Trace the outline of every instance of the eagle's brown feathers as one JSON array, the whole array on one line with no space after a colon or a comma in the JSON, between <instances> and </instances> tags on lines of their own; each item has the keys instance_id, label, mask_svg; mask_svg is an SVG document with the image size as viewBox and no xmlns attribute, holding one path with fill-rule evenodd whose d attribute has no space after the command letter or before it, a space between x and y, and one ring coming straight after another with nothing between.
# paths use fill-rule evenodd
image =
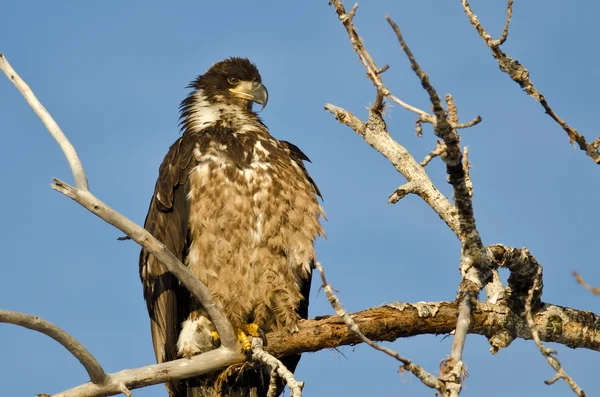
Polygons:
<instances>
[{"instance_id":1,"label":"eagle's brown feathers","mask_svg":"<svg viewBox=\"0 0 600 397\"><path fill-rule=\"evenodd\" d=\"M246 59L232 58L216 64L191 84L194 90L181 105L183 134L171 147L159 169L159 175L145 225L148 230L168 247L209 289L234 326L255 322L265 332L279 328L294 332L299 318L306 318L312 268L315 258L313 245L315 237L324 233L318 219L324 214L315 196L321 194L302 163L309 159L293 144L273 138L252 108L252 101L266 105L267 94L256 68ZM214 348L209 335L214 330L201 305L155 258L142 250L140 257L140 272L150 317L154 346L158 363L198 353ZM263 379L268 370L245 370L238 378L227 381L221 391L223 396L265 395L269 379ZM194 380L170 382L167 387L171 396L214 396L213 377L202 377ZM293 371L299 357L285 358L286 363Z\"/></svg>"}]
</instances>

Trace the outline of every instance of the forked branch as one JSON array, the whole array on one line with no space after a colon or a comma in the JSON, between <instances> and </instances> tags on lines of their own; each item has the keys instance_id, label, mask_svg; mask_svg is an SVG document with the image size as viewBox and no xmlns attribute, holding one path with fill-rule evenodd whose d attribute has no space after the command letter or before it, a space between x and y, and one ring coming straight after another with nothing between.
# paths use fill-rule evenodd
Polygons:
<instances>
[{"instance_id":1,"label":"forked branch","mask_svg":"<svg viewBox=\"0 0 600 397\"><path fill-rule=\"evenodd\" d=\"M509 25L512 14L512 10L513 0L508 0L507 12L507 16L503 32L499 40L494 40L488 32L483 27L471 8L468 0L461 0L465 12L468 17L471 24L477 31L480 36L491 50L493 56L497 61L501 70L505 73L525 91L528 95L541 104L545 111L567 134L571 144L576 143L582 151L597 164L600 164L600 154L599 150L600 142L600 136L591 143L587 142L585 137L576 130L570 126L556 114L544 96L534 85L530 78L529 71L519 62L500 49L500 46L505 42L508 35Z\"/></svg>"}]
</instances>

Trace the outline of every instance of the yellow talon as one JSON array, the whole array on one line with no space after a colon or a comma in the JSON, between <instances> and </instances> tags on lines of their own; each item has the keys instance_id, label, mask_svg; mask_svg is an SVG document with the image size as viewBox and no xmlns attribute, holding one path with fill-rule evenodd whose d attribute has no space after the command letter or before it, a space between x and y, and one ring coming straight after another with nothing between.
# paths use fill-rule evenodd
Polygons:
<instances>
[{"instance_id":1,"label":"yellow talon","mask_svg":"<svg viewBox=\"0 0 600 397\"><path fill-rule=\"evenodd\" d=\"M239 341L241 342L244 352L250 352L251 350L251 342L250 340L244 331L240 328L239 327L236 331L237 336Z\"/></svg>"},{"instance_id":2,"label":"yellow talon","mask_svg":"<svg viewBox=\"0 0 600 397\"><path fill-rule=\"evenodd\" d=\"M246 334L254 337L263 338L263 334L264 335L262 331L257 324L253 323L248 323L250 324L245 324L242 326L244 331Z\"/></svg>"},{"instance_id":3,"label":"yellow talon","mask_svg":"<svg viewBox=\"0 0 600 397\"><path fill-rule=\"evenodd\" d=\"M210 334L211 341L214 346L216 346L220 344L220 337L217 331L211 331Z\"/></svg>"}]
</instances>

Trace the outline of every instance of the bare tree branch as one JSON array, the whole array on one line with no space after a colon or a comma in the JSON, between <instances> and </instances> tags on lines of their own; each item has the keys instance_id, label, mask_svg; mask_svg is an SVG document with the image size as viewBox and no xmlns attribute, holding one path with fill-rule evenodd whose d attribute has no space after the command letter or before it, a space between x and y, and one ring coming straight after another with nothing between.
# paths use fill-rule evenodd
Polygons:
<instances>
[{"instance_id":1,"label":"bare tree branch","mask_svg":"<svg viewBox=\"0 0 600 397\"><path fill-rule=\"evenodd\" d=\"M600 288L591 286L575 271L572 271L573 275L578 283L595 295L600 295Z\"/></svg>"},{"instance_id":2,"label":"bare tree branch","mask_svg":"<svg viewBox=\"0 0 600 397\"><path fill-rule=\"evenodd\" d=\"M454 200L460 227L458 235L462 245L462 254L460 264L462 279L458 291L459 311L452 349L449 358L442 363L441 370L441 379L446 381L446 389L443 395L452 396L458 396L462 388L462 379L465 372L462 360L462 353L470 325L472 306L480 291L491 277L491 264L476 227L471 197L472 189L467 184L465 169L462 163L462 155L460 145L460 140L455 127L458 121L457 111L451 96L447 94L446 99L448 113L443 108L440 96L430 82L428 75L421 68L404 39L398 26L390 17L385 17L395 32L401 47L409 59L412 68L420 80L422 86L429 95L435 117L434 126L435 135L442 139L446 150L440 155L446 166L449 182L453 186L454 194Z\"/></svg>"},{"instance_id":3,"label":"bare tree branch","mask_svg":"<svg viewBox=\"0 0 600 397\"><path fill-rule=\"evenodd\" d=\"M58 179L54 178L55 184L50 186L55 190L67 196L105 221L122 231L151 253L168 268L170 272L178 278L192 294L200 300L218 331L223 346L233 349L238 347L238 340L234 335L232 326L227 318L215 303L209 290L175 255L168 250L164 244L156 239L146 230L108 206L97 198L91 192L73 187Z\"/></svg>"},{"instance_id":4,"label":"bare tree branch","mask_svg":"<svg viewBox=\"0 0 600 397\"><path fill-rule=\"evenodd\" d=\"M545 347L541 341L538 332L536 324L533 318L532 309L532 301L535 296L539 296L541 292L542 268L539 266L535 275L525 303L525 311L527 322L532 334L534 340L540 351L546 358L551 367L556 371L556 375L549 381L544 382L549 385L554 383L559 379L564 379L571 389L580 397L586 397L585 393L577 384L566 372L562 367L561 362L554 356L558 354L555 350Z\"/></svg>"},{"instance_id":5,"label":"bare tree branch","mask_svg":"<svg viewBox=\"0 0 600 397\"><path fill-rule=\"evenodd\" d=\"M290 391L291 397L302 397L302 390L304 386L304 382L298 382L295 378L293 373L285 367L285 365L279 360L263 350L263 341L259 338L253 338L252 343L252 355L253 359L269 365L272 369L271 376L272 380L280 376L286 383ZM269 388L272 389L271 384L277 382L270 382Z\"/></svg>"},{"instance_id":6,"label":"bare tree branch","mask_svg":"<svg viewBox=\"0 0 600 397\"><path fill-rule=\"evenodd\" d=\"M465 184L467 188L468 195L472 198L473 194L473 186L472 181L470 177L470 173L471 165L469 161L468 155L469 153L468 148L469 147L465 145L464 150L463 168L465 175Z\"/></svg>"},{"instance_id":7,"label":"bare tree branch","mask_svg":"<svg viewBox=\"0 0 600 397\"><path fill-rule=\"evenodd\" d=\"M493 40L489 33L485 30L472 10L467 0L461 0L464 10L468 17L471 24L477 31L480 36L491 50L493 56L497 61L502 71L510 76L528 95L541 104L545 112L557 123L558 123L567 134L571 144L577 143L580 149L597 164L600 164L600 153L597 148L600 144L600 136L593 142L588 144L584 136L578 133L577 130L571 127L555 113L540 91L539 92L530 79L529 72L524 66L504 52L500 48L507 36L512 9L513 0L509 0L507 10L507 17L503 33L499 40Z\"/></svg>"},{"instance_id":8,"label":"bare tree branch","mask_svg":"<svg viewBox=\"0 0 600 397\"><path fill-rule=\"evenodd\" d=\"M83 345L70 335L60 328L44 320L37 316L5 310L0 310L0 323L8 323L21 326L44 334L52 338L63 346L80 362L87 372L92 382L100 384L104 382L107 376L99 362L96 359Z\"/></svg>"},{"instance_id":9,"label":"bare tree branch","mask_svg":"<svg viewBox=\"0 0 600 397\"><path fill-rule=\"evenodd\" d=\"M533 299L533 307L535 311L541 304L542 286L542 277L541 279L542 268L536 259L527 248L518 249L498 244L497 243L486 248L492 260L498 265L506 268L510 271L510 275L508 279L508 286L505 290L505 298L509 306L517 313L522 313L525 308L525 302L531 290L536 274L540 273L539 288L535 289Z\"/></svg>"},{"instance_id":10,"label":"bare tree branch","mask_svg":"<svg viewBox=\"0 0 600 397\"><path fill-rule=\"evenodd\" d=\"M389 135L386 125L381 116L371 111L369 121L365 123L350 112L335 105L326 104L324 109L333 114L339 122L348 126L357 133L371 146L389 160L392 165L410 182L414 182L414 186L418 186L417 193L457 235L459 231L459 225L455 214L456 209L440 191L434 186L425 170L414 158L405 147L401 145ZM391 195L390 200L394 201Z\"/></svg>"},{"instance_id":11,"label":"bare tree branch","mask_svg":"<svg viewBox=\"0 0 600 397\"><path fill-rule=\"evenodd\" d=\"M444 153L446 149L445 144L441 141L437 140L435 148L427 155L425 157L421 162L420 165L424 167L429 164L430 161L434 158L439 156L443 153Z\"/></svg>"},{"instance_id":12,"label":"bare tree branch","mask_svg":"<svg viewBox=\"0 0 600 397\"><path fill-rule=\"evenodd\" d=\"M428 334L436 335L452 333L457 320L457 302L422 302L414 303L394 302L347 315L365 337L373 341L393 341L399 338ZM123 387L131 390L175 379L182 379L215 371L244 360L239 351L221 348L190 358L125 370L107 375L102 384L87 383L57 394L52 397L87 397L115 395L121 393ZM348 328L347 320L335 315L300 321L298 333L274 332L265 335L270 344L264 350L270 354L277 357L357 344L363 341L356 333ZM533 313L533 320L540 340L562 344L568 346L600 351L600 316L590 312L542 303L539 310ZM506 305L475 301L469 333L483 335L493 343L494 339L506 333L512 336L504 348L515 338L532 339L532 333L525 319Z\"/></svg>"},{"instance_id":13,"label":"bare tree branch","mask_svg":"<svg viewBox=\"0 0 600 397\"><path fill-rule=\"evenodd\" d=\"M77 187L81 189L88 189L88 184L85 172L81 162L74 148L65 135L46 109L39 101L31 89L12 67L8 62L2 53L0 53L0 68L19 91L44 124L50 133L57 142L63 151L73 173L74 179Z\"/></svg>"},{"instance_id":14,"label":"bare tree branch","mask_svg":"<svg viewBox=\"0 0 600 397\"><path fill-rule=\"evenodd\" d=\"M166 247L143 228L107 206L93 195L88 189L86 174L74 148L52 117L41 104L28 86L17 74L2 54L0 54L0 68L22 94L63 150L72 169L76 183L75 188L60 180L55 178L52 188L66 195L99 217L122 231L151 253L167 267L203 305L219 333L222 345L226 347L239 349L239 343L234 333L230 322L217 306L208 288L184 265Z\"/></svg>"},{"instance_id":15,"label":"bare tree branch","mask_svg":"<svg viewBox=\"0 0 600 397\"><path fill-rule=\"evenodd\" d=\"M405 358L395 351L380 345L374 342L363 334L357 324L347 312L343 309L339 300L334 293L332 288L327 282L324 271L320 263L316 261L316 266L320 274L322 282L322 286L331 305L340 318L344 321L350 331L357 335L360 340L371 347L388 355L403 363L402 370L407 370L420 379L422 383L429 387L440 391L444 390L444 385L433 375L424 370L421 366Z\"/></svg>"},{"instance_id":16,"label":"bare tree branch","mask_svg":"<svg viewBox=\"0 0 600 397\"><path fill-rule=\"evenodd\" d=\"M512 12L513 0L508 0L507 11L507 15L504 26L503 31L499 40L494 43L494 44L498 46L504 44L508 36L509 28L510 21L512 16Z\"/></svg>"},{"instance_id":17,"label":"bare tree branch","mask_svg":"<svg viewBox=\"0 0 600 397\"><path fill-rule=\"evenodd\" d=\"M209 373L243 361L245 357L237 350L232 350L225 347L220 348L195 356L190 359L183 359L132 369L127 369L108 375L106 381L100 384L90 382L53 395L51 397L101 397L121 394L125 390L132 390L177 379L183 379Z\"/></svg>"},{"instance_id":18,"label":"bare tree branch","mask_svg":"<svg viewBox=\"0 0 600 397\"><path fill-rule=\"evenodd\" d=\"M335 8L341 22L346 29L351 43L361 62L367 71L367 75L376 87L377 91L376 99L371 109L372 111L381 113L383 108L383 98L387 97L406 109L419 115L422 121L431 122L432 116L426 112L404 102L391 94L388 88L383 85L381 74L388 69L387 65L382 68L378 68L371 56L366 50L353 22L353 18L358 7L357 2L348 14L340 0L332 0L331 3Z\"/></svg>"}]
</instances>

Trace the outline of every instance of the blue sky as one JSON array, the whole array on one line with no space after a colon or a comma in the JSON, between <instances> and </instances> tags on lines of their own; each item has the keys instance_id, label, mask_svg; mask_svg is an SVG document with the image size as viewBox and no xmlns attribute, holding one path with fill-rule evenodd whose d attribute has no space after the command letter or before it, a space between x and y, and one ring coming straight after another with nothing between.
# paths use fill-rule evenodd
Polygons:
<instances>
[{"instance_id":1,"label":"blue sky","mask_svg":"<svg viewBox=\"0 0 600 397\"><path fill-rule=\"evenodd\" d=\"M387 205L388 194L405 181L384 158L323 110L323 103L334 103L364 118L375 94L328 0L304 2L159 2L155 1L49 2L21 1L3 2L0 49L59 123L81 155L94 195L139 223L143 223L162 157L179 134L177 107L186 94L185 85L213 63L228 56L247 56L258 65L271 98L262 116L275 137L295 142L314 161L309 167L325 198L327 241L318 241L318 256L347 310L354 311L398 300L407 302L453 300L459 280L459 244L448 229L420 199L409 196L396 205ZM597 206L599 169L580 151L570 147L564 132L547 117L539 106L502 73L462 11L460 1L362 1L355 22L377 64L390 66L383 79L396 96L425 110L430 105L384 18L387 12L398 23L414 53L440 93L452 93L464 122L480 114L484 123L462 132L462 142L470 147L476 220L485 244L498 243L529 248L544 267L544 301L585 310L598 310L598 300L576 284L569 273L576 268L591 283L600 284L597 262ZM0 78L0 114L3 136L0 152L2 223L0 245L3 256L0 307L40 315L77 337L110 372L154 363L147 315L138 274L138 247L132 242L117 242L121 233L48 187L53 176L73 181L63 154L20 95L5 78ZM600 6L593 2L516 1L510 34L504 49L529 68L534 82L562 117L591 140L598 135L596 112L600 82L597 53L592 51ZM414 378L398 374L396 361L364 346L304 355L296 376L306 382L306 396L433 395ZM0 396L31 396L40 392L55 393L86 381L86 374L77 361L58 344L42 335L9 325L0 325ZM463 396L564 396L570 393L565 383L543 384L554 374L531 341L519 341L492 357L484 337L469 336L464 354L469 373ZM451 338L422 335L388 344L433 373L451 348ZM425 127L423 138L414 137L414 116L395 105L388 110L389 132L420 161L434 146L433 132ZM565 368L591 396L600 393L596 380L598 355L590 351L556 347ZM486 28L497 38L504 21L505 1L471 3ZM452 194L439 158L428 166L428 173L444 194ZM323 294L313 288L310 316L333 313ZM136 397L165 396L161 385L133 392Z\"/></svg>"}]
</instances>

